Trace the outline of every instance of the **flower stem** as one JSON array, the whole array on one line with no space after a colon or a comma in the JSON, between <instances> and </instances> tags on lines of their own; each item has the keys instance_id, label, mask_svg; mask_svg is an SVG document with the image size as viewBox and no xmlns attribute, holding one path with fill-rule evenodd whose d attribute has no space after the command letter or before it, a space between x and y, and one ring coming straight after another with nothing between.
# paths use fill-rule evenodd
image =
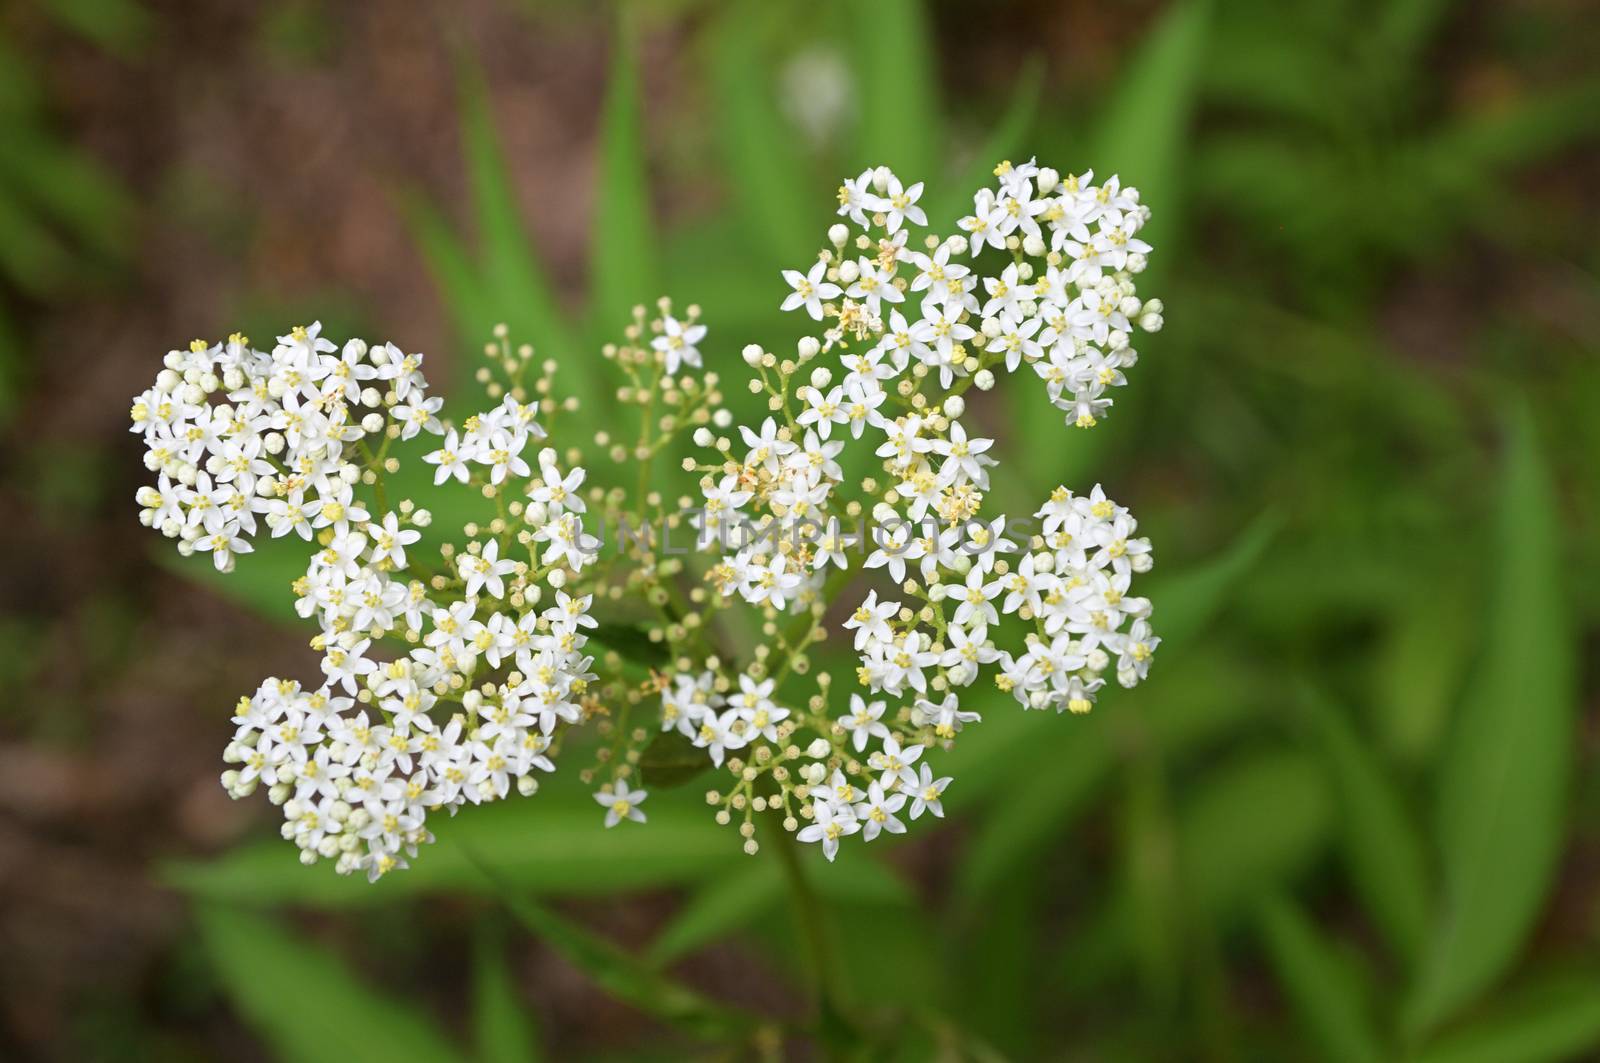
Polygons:
<instances>
[{"instance_id":1,"label":"flower stem","mask_svg":"<svg viewBox=\"0 0 1600 1063\"><path fill-rule=\"evenodd\" d=\"M839 969L824 909L806 874L800 859L800 844L792 834L779 826L772 832L779 835L774 845L788 885L797 934L806 953L806 965L811 979L816 1021L816 1033L825 1058L835 1058L857 1039L854 1028L841 1007L841 988L838 981Z\"/></svg>"}]
</instances>

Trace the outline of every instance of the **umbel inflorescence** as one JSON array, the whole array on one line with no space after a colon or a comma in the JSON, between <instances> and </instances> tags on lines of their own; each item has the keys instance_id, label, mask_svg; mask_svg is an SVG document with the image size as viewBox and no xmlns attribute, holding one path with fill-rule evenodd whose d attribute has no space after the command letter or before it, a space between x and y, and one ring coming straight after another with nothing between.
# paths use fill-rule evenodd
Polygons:
<instances>
[{"instance_id":1,"label":"umbel inflorescence","mask_svg":"<svg viewBox=\"0 0 1600 1063\"><path fill-rule=\"evenodd\" d=\"M1131 583L1152 561L1131 515L1096 488L1082 496L1059 486L1021 520L984 511L996 458L967 415L964 394L1009 373L1084 429L1103 418L1136 358L1131 335L1160 328L1162 307L1134 291L1150 248L1137 236L1148 215L1136 190L1027 164L999 166L952 237L922 236L921 188L877 167L840 186L838 222L810 267L783 272L791 291L781 305L818 323L786 358L752 344L742 350L763 415L738 424L706 359L699 307L636 309L623 342L602 351L623 378L614 427L580 434L574 399L556 396L553 364L498 334L478 375L495 405L454 424L427 390L421 355L296 327L263 352L240 335L175 351L131 412L157 482L138 491L142 521L226 572L264 536L306 543L305 574L292 584L298 613L315 624L320 680L269 678L237 704L221 783L236 798L265 787L302 859L375 878L415 857L436 812L533 792L566 747L578 746L607 826L640 820L652 753L664 746L696 751L722 775L706 799L755 853L758 816L835 856L842 838L904 832L906 820L943 815L937 753L1009 697L1025 709L1088 712L1110 673L1127 687L1143 679L1158 641ZM855 664L835 677L816 660L832 617ZM445 528L433 516L465 499L477 510ZM406 481L401 459L411 449L432 476ZM587 479L585 447L605 460L594 483Z\"/></svg>"}]
</instances>

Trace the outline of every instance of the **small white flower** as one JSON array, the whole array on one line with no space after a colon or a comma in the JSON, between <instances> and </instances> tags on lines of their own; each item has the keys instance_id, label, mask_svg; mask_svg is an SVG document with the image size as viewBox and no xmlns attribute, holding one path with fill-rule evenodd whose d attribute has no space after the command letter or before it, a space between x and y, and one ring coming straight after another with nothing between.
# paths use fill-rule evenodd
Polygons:
<instances>
[{"instance_id":1,"label":"small white flower","mask_svg":"<svg viewBox=\"0 0 1600 1063\"><path fill-rule=\"evenodd\" d=\"M802 842L821 842L825 856L831 863L837 855L840 838L856 833L862 828L850 806L837 808L827 802L819 801L812 804L813 822L799 830L797 837Z\"/></svg>"},{"instance_id":2,"label":"small white flower","mask_svg":"<svg viewBox=\"0 0 1600 1063\"><path fill-rule=\"evenodd\" d=\"M704 325L695 323L685 326L668 314L662 318L663 333L652 340L652 347L662 353L665 371L669 375L676 375L682 363L699 369L702 364L698 343L705 337L708 328Z\"/></svg>"},{"instance_id":3,"label":"small white flower","mask_svg":"<svg viewBox=\"0 0 1600 1063\"><path fill-rule=\"evenodd\" d=\"M819 260L806 275L794 270L783 270L783 277L794 290L782 303L781 310L788 311L803 306L814 320L821 320L823 315L822 305L824 301L838 297L842 291L837 285L825 280L826 264Z\"/></svg>"},{"instance_id":4,"label":"small white flower","mask_svg":"<svg viewBox=\"0 0 1600 1063\"><path fill-rule=\"evenodd\" d=\"M596 802L606 807L605 826L611 829L624 818L641 823L646 822L646 815L637 807L649 797L645 789L630 789L626 780L618 779L612 785L609 790L603 789L593 795Z\"/></svg>"}]
</instances>

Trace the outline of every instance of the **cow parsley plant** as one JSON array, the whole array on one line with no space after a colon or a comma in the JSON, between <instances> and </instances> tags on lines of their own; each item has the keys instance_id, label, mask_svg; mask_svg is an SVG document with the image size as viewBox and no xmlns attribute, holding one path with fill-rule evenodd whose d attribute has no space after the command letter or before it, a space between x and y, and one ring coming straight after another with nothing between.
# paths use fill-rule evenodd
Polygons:
<instances>
[{"instance_id":1,"label":"cow parsley plant","mask_svg":"<svg viewBox=\"0 0 1600 1063\"><path fill-rule=\"evenodd\" d=\"M836 223L812 263L783 273L782 307L816 324L787 357L750 343L741 352L763 415L739 422L724 401L718 355L697 306L637 308L620 341L601 352L626 381L602 431L582 424L555 384L556 366L497 330L478 375L493 406L455 421L428 388L419 354L297 326L262 350L240 334L174 351L131 413L156 481L138 491L142 522L227 572L264 537L305 544L305 572L292 586L297 613L314 625L319 678L269 678L237 703L221 783L234 798L265 789L302 859L377 878L417 857L435 813L534 792L572 746L608 826L645 821L651 766L674 752L700 758L721 780L705 795L719 823L735 823L753 854L759 817L834 857L845 837L867 842L943 812L939 753L1011 699L1025 709L1088 712L1111 675L1128 687L1144 678L1158 642L1133 582L1153 557L1132 516L1096 486L1085 495L1058 486L1020 519L985 508L998 458L965 400L1007 376L1064 412L1065 429L1096 425L1137 360L1131 337L1161 328L1162 306L1134 289L1150 248L1138 235L1149 214L1135 189L1036 166L1001 164L953 236L924 235L923 188L879 167L842 182ZM818 650L833 627L848 667L829 672Z\"/></svg>"}]
</instances>

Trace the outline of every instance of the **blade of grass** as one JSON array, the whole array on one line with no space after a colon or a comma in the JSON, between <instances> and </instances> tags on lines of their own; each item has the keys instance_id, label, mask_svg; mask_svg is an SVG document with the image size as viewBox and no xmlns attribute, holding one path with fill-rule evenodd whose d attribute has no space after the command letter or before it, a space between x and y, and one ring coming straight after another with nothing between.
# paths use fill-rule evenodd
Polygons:
<instances>
[{"instance_id":1,"label":"blade of grass","mask_svg":"<svg viewBox=\"0 0 1600 1063\"><path fill-rule=\"evenodd\" d=\"M809 253L820 232L822 218L813 219L806 161L796 146L797 136L791 124L779 113L773 101L770 69L757 49L759 4L724 4L708 35L709 69L717 108L716 128L721 144L722 162L731 180L731 195L752 232L760 234L764 260L775 264L795 261Z\"/></svg>"},{"instance_id":2,"label":"blade of grass","mask_svg":"<svg viewBox=\"0 0 1600 1063\"><path fill-rule=\"evenodd\" d=\"M664 966L749 925L778 906L785 892L782 871L769 859L744 860L741 866L729 873L715 877L694 892L652 942L645 955L654 966ZM836 905L910 905L914 900L905 883L876 860L864 859L829 866L812 877L823 900Z\"/></svg>"},{"instance_id":3,"label":"blade of grass","mask_svg":"<svg viewBox=\"0 0 1600 1063\"><path fill-rule=\"evenodd\" d=\"M1497 553L1489 568L1493 578L1484 657L1459 714L1438 779L1438 827L1442 850L1443 900L1433 940L1406 1010L1405 1025L1413 1036L1426 1033L1492 984L1518 956L1550 889L1561 851L1573 754L1574 642L1564 597L1559 518L1552 484L1539 452L1532 415L1526 403L1518 403L1509 419L1499 502Z\"/></svg>"},{"instance_id":4,"label":"blade of grass","mask_svg":"<svg viewBox=\"0 0 1600 1063\"><path fill-rule=\"evenodd\" d=\"M477 1058L484 1063L535 1063L543 1057L528 1003L521 997L505 956L500 928L485 922L475 935L473 958L472 1022Z\"/></svg>"},{"instance_id":5,"label":"blade of grass","mask_svg":"<svg viewBox=\"0 0 1600 1063\"><path fill-rule=\"evenodd\" d=\"M990 132L980 145L974 149L965 168L941 188L932 189L927 213L934 232L951 232L958 217L971 211L971 198L978 189L992 184L994 167L1002 160L1024 151L1024 142L1035 122L1044 76L1044 62L1035 54L1026 60L1014 85L1006 106L995 121L983 124Z\"/></svg>"},{"instance_id":6,"label":"blade of grass","mask_svg":"<svg viewBox=\"0 0 1600 1063\"><path fill-rule=\"evenodd\" d=\"M1330 828L1334 809L1331 791L1318 764L1308 756L1286 750L1259 749L1236 752L1227 761L1211 770L1200 783L1189 788L1178 826L1181 871L1186 892L1209 927L1219 929L1267 891L1310 866Z\"/></svg>"},{"instance_id":7,"label":"blade of grass","mask_svg":"<svg viewBox=\"0 0 1600 1063\"><path fill-rule=\"evenodd\" d=\"M293 849L277 838L246 845L210 862L170 864L163 873L167 882L195 896L251 904L295 903L323 907L341 907L392 902L395 898L445 892L481 892L484 880L465 855L466 848L492 855L498 878L520 889L543 894L596 895L696 882L728 873L746 859L705 814L703 804L657 794L651 804L649 829L631 832L602 830L593 802L575 786L553 780L540 795L471 809L472 813L431 823L440 841L421 852L411 868L370 885L363 878L338 876L329 867L302 868Z\"/></svg>"},{"instance_id":8,"label":"blade of grass","mask_svg":"<svg viewBox=\"0 0 1600 1063\"><path fill-rule=\"evenodd\" d=\"M496 312L463 340L471 351L483 342L493 325L502 321L510 325L515 341L532 343L537 353L556 357L564 367L560 386L583 403L592 415L603 411L608 391L602 387L597 358L587 357L578 347L523 220L512 183L512 175L494 123L489 93L479 69L463 60L460 76L462 138L485 297ZM461 309L476 310L475 303Z\"/></svg>"},{"instance_id":9,"label":"blade of grass","mask_svg":"<svg viewBox=\"0 0 1600 1063\"><path fill-rule=\"evenodd\" d=\"M939 127L935 59L922 0L877 0L872 10L873 34L853 34L854 79L858 90L856 146L852 155L851 175L868 166L887 165L908 185L935 176L936 138Z\"/></svg>"},{"instance_id":10,"label":"blade of grass","mask_svg":"<svg viewBox=\"0 0 1600 1063\"><path fill-rule=\"evenodd\" d=\"M465 350L477 350L488 337L497 317L497 304L463 242L457 237L446 218L420 192L409 191L396 194L396 202L441 295ZM472 378L477 359L462 358L456 377L459 384L465 387Z\"/></svg>"},{"instance_id":11,"label":"blade of grass","mask_svg":"<svg viewBox=\"0 0 1600 1063\"><path fill-rule=\"evenodd\" d=\"M1393 949L1409 968L1414 965L1426 940L1430 906L1429 881L1422 844L1394 787L1375 758L1351 728L1343 713L1315 690L1306 689L1302 699L1308 706L1311 728L1338 792L1344 856L1359 895Z\"/></svg>"},{"instance_id":12,"label":"blade of grass","mask_svg":"<svg viewBox=\"0 0 1600 1063\"><path fill-rule=\"evenodd\" d=\"M1257 920L1261 940L1291 1003L1311 1037L1331 1063L1377 1063L1387 1057L1353 971L1290 899L1276 894L1267 898L1258 909Z\"/></svg>"},{"instance_id":13,"label":"blade of grass","mask_svg":"<svg viewBox=\"0 0 1600 1063\"><path fill-rule=\"evenodd\" d=\"M478 859L473 849L463 849L467 860L477 868L490 890L517 921L614 999L706 1040L728 1040L749 1037L761 1023L757 1017L713 1001L650 968L614 944L582 928L521 893L488 864Z\"/></svg>"},{"instance_id":14,"label":"blade of grass","mask_svg":"<svg viewBox=\"0 0 1600 1063\"><path fill-rule=\"evenodd\" d=\"M346 1063L354 1059L390 1058L444 1063L466 1059L417 1009L359 982L337 958L289 933L280 922L258 913L219 904L202 904L194 911L201 939L225 990L248 1024L257 1030L282 1058L313 1063Z\"/></svg>"},{"instance_id":15,"label":"blade of grass","mask_svg":"<svg viewBox=\"0 0 1600 1063\"><path fill-rule=\"evenodd\" d=\"M1490 1011L1467 1022L1418 1054L1415 1063L1550 1063L1594 1057L1600 1038L1600 977L1593 971L1546 976L1540 983L1512 991Z\"/></svg>"},{"instance_id":16,"label":"blade of grass","mask_svg":"<svg viewBox=\"0 0 1600 1063\"><path fill-rule=\"evenodd\" d=\"M644 146L635 24L626 7L618 12L608 88L601 117L599 174L591 248L591 314L594 339L601 342L619 332L629 323L632 306L639 304L649 305L660 293Z\"/></svg>"}]
</instances>

